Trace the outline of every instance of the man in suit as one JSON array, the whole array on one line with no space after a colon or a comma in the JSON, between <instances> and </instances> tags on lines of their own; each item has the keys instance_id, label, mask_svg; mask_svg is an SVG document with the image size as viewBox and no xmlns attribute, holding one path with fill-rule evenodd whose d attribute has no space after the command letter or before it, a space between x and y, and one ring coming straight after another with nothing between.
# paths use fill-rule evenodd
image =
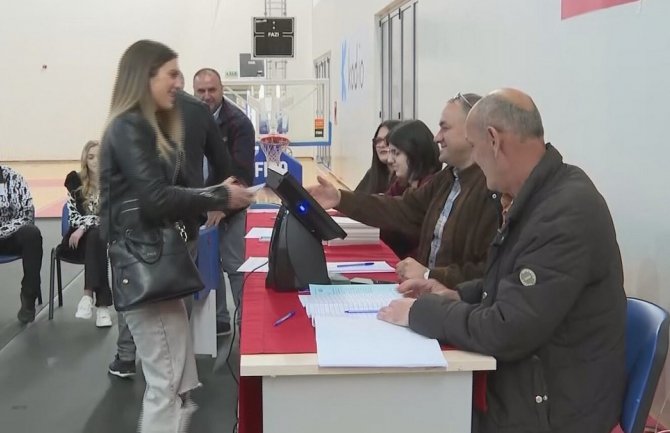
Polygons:
<instances>
[{"instance_id":1,"label":"man in suit","mask_svg":"<svg viewBox=\"0 0 670 433\"><path fill-rule=\"evenodd\" d=\"M215 69L203 68L194 75L193 84L195 95L209 106L211 112L220 130L224 145L231 155L232 167L231 171L237 182L247 187L252 185L254 176L255 130L250 120L244 113L223 97L223 87L220 75ZM233 298L236 308L240 308L242 292L243 274L236 271L245 259L245 249L246 209L229 215L222 212L209 212L207 225L219 225L220 249L223 270L227 273ZM222 282L217 293L217 335L228 335L231 331L230 317L227 306L225 286ZM237 319L239 324L241 309Z\"/></svg>"}]
</instances>

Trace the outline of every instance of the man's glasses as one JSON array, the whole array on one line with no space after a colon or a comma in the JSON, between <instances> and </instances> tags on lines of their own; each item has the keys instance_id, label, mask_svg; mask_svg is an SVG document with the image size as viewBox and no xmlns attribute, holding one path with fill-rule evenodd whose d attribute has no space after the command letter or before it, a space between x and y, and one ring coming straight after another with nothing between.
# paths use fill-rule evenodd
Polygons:
<instances>
[{"instance_id":1,"label":"man's glasses","mask_svg":"<svg viewBox=\"0 0 670 433\"><path fill-rule=\"evenodd\" d=\"M462 102L466 104L469 108L473 108L473 104L461 93L460 92L452 99L455 100L460 99Z\"/></svg>"}]
</instances>

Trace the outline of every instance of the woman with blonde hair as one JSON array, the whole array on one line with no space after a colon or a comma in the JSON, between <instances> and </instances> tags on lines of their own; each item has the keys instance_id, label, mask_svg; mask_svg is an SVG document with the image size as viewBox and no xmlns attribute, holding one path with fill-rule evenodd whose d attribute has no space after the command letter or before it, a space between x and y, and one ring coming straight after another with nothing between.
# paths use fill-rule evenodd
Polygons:
<instances>
[{"instance_id":1,"label":"woman with blonde hair","mask_svg":"<svg viewBox=\"0 0 670 433\"><path fill-rule=\"evenodd\" d=\"M79 172L73 171L68 174L64 184L68 191L67 206L69 214L69 230L63 238L60 248L60 253L65 257L85 262L85 274L84 295L78 305L75 318L90 319L92 315L93 306L97 307L96 312L96 327L108 327L113 326L109 309L112 304L112 297L109 285L106 247L100 236L98 211L99 203L99 189L98 184L99 172L98 167L99 141L88 141L82 150L81 159L81 167Z\"/></svg>"},{"instance_id":2,"label":"woman with blonde hair","mask_svg":"<svg viewBox=\"0 0 670 433\"><path fill-rule=\"evenodd\" d=\"M131 45L121 57L113 91L109 120L102 141L100 190L101 194L101 233L110 242L113 274L116 266L111 251L129 233L169 228L183 219L212 210L227 211L248 206L253 198L251 193L239 186L222 184L200 189L186 188L183 170L182 118L175 105L179 73L176 53L165 45L153 41L141 40ZM195 408L188 394L199 385L186 309L183 300L179 298L137 305L123 313L135 341L147 385L144 397L139 432L173 433L187 431L190 418ZM119 300L134 291L145 289L141 283L125 280L113 284L115 304L119 308ZM174 279L175 288L185 284L178 277Z\"/></svg>"}]
</instances>

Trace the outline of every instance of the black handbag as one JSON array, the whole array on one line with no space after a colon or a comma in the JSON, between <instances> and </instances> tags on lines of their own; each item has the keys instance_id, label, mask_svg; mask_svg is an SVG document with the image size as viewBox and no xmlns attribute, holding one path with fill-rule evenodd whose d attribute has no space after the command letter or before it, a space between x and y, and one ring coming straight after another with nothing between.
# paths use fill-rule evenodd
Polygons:
<instances>
[{"instance_id":1,"label":"black handbag","mask_svg":"<svg viewBox=\"0 0 670 433\"><path fill-rule=\"evenodd\" d=\"M126 228L121 236L109 245L108 251L112 272L112 285L115 310L122 311L131 310L149 304L184 297L205 289L199 272L188 251L186 244L185 232L182 224L178 229L176 225L167 224L163 227L139 227ZM175 184L180 167L181 153L179 151L173 182ZM110 207L110 225L111 227L111 206Z\"/></svg>"}]
</instances>

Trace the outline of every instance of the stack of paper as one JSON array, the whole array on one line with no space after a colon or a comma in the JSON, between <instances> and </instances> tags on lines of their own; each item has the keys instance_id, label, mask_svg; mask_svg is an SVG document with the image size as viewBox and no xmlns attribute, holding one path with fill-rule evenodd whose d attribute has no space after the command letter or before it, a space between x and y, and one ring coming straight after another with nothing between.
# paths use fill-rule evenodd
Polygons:
<instances>
[{"instance_id":1,"label":"stack of paper","mask_svg":"<svg viewBox=\"0 0 670 433\"><path fill-rule=\"evenodd\" d=\"M379 244L379 229L361 223L346 217L332 217L335 221L347 234L346 239L336 239L324 242L326 245L333 246L355 245L374 244Z\"/></svg>"},{"instance_id":2,"label":"stack of paper","mask_svg":"<svg viewBox=\"0 0 670 433\"><path fill-rule=\"evenodd\" d=\"M447 363L442 353L438 341L424 337L407 328L390 324L369 316L359 318L322 316L316 318L316 335L318 364L322 367L446 367Z\"/></svg>"},{"instance_id":3,"label":"stack of paper","mask_svg":"<svg viewBox=\"0 0 670 433\"><path fill-rule=\"evenodd\" d=\"M379 309L387 305L393 300L402 297L396 290L397 285L393 284L375 285L318 285L310 284L310 295L299 295L299 299L309 317L313 319L320 316L363 317L375 317Z\"/></svg>"}]
</instances>

